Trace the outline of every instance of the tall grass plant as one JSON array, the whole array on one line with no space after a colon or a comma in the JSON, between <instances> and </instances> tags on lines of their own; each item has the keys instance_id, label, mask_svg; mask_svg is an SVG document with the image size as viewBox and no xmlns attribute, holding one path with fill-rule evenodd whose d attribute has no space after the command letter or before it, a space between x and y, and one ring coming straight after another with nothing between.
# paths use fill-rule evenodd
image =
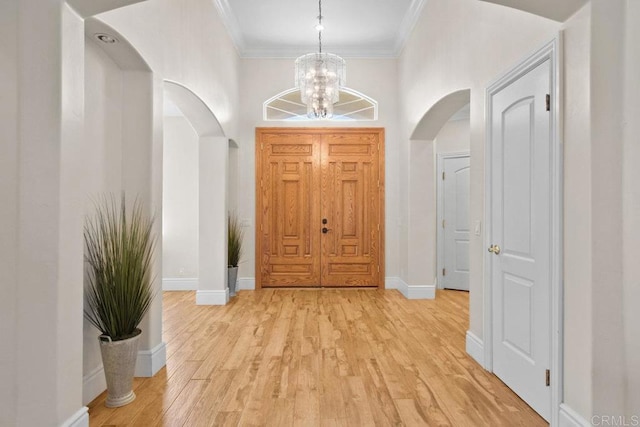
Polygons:
<instances>
[{"instance_id":1,"label":"tall grass plant","mask_svg":"<svg viewBox=\"0 0 640 427\"><path fill-rule=\"evenodd\" d=\"M228 223L228 261L229 267L238 267L242 254L242 249L243 235L244 231L241 226L237 215L234 214L229 216Z\"/></svg>"},{"instance_id":2,"label":"tall grass plant","mask_svg":"<svg viewBox=\"0 0 640 427\"><path fill-rule=\"evenodd\" d=\"M85 259L89 266L89 281L86 293L87 307L84 312L85 318L105 335L116 341L133 337L140 333L138 327L149 308L154 296L151 273L152 258L155 245L155 239L152 233L153 219L143 211L143 207L137 199L129 211L123 194L119 203L114 196L106 196L96 203L96 212L94 216L87 219L84 230L85 250Z\"/></svg>"}]
</instances>

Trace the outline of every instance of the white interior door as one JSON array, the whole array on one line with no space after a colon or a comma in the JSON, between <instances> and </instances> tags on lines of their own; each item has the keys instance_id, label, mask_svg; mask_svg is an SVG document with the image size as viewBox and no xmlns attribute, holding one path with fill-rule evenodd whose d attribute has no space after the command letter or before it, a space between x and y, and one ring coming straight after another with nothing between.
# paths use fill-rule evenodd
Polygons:
<instances>
[{"instance_id":1,"label":"white interior door","mask_svg":"<svg viewBox=\"0 0 640 427\"><path fill-rule=\"evenodd\" d=\"M440 177L442 181L441 190L441 197L439 197L441 217L439 223L442 230L440 234L442 241L438 248L443 252L440 257L439 276L442 288L469 291L469 208L470 160L468 155L452 157L442 157Z\"/></svg>"},{"instance_id":2,"label":"white interior door","mask_svg":"<svg viewBox=\"0 0 640 427\"><path fill-rule=\"evenodd\" d=\"M547 60L536 67L492 96L491 135L491 218L490 255L491 263L493 372L544 418L550 420L551 402L550 388L546 380L550 364L551 202L551 142L550 113L547 106L551 80L551 61Z\"/></svg>"}]
</instances>

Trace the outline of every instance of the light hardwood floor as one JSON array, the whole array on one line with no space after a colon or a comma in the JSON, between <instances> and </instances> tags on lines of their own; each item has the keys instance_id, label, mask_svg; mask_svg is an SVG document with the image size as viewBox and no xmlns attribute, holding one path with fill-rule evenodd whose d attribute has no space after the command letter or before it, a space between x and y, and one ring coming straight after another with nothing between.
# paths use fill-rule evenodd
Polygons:
<instances>
[{"instance_id":1,"label":"light hardwood floor","mask_svg":"<svg viewBox=\"0 0 640 427\"><path fill-rule=\"evenodd\" d=\"M456 291L438 291L436 300L407 300L399 292L368 289L278 289L240 292L227 306L196 306L194 292L163 292L164 340L167 344L167 365L154 378L135 378L136 401L123 408L111 409L104 407L105 393L89 404L90 426L202 426L206 425L341 426L394 425L419 426L543 426L547 423L494 376L485 371L465 353L465 334L468 327L468 294Z\"/></svg>"}]
</instances>

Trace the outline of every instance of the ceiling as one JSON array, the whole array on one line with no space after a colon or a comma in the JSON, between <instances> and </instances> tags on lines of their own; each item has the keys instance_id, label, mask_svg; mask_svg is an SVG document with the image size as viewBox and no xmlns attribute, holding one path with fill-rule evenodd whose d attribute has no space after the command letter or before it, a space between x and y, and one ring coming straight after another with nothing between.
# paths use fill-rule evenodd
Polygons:
<instances>
[{"instance_id":1,"label":"ceiling","mask_svg":"<svg viewBox=\"0 0 640 427\"><path fill-rule=\"evenodd\" d=\"M318 35L315 29L318 13L318 0L214 0L214 1L242 57L296 57L305 53L318 51ZM423 7L426 0L322 0L323 24L325 28L323 32L323 50L347 57L393 57L398 56Z\"/></svg>"}]
</instances>

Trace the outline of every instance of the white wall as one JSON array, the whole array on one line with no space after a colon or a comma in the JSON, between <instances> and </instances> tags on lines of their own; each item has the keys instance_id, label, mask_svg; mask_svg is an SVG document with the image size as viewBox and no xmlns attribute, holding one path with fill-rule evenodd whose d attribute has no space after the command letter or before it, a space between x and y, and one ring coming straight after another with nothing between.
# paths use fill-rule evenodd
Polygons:
<instances>
[{"instance_id":1,"label":"white wall","mask_svg":"<svg viewBox=\"0 0 640 427\"><path fill-rule=\"evenodd\" d=\"M469 119L462 119L460 120L450 120L444 125L436 137L434 141L435 150L436 154L468 151L470 148L470 123Z\"/></svg>"},{"instance_id":2,"label":"white wall","mask_svg":"<svg viewBox=\"0 0 640 427\"><path fill-rule=\"evenodd\" d=\"M640 334L637 329L640 324L640 311L638 307L640 300L640 264L638 260L640 252L640 188L640 170L637 166L640 162L640 145L637 140L640 132L640 96L640 81L638 77L640 73L640 25L640 2L629 0L626 4L626 19L624 92L623 155L623 271L623 298L626 369L627 378L626 393L626 414L633 415L640 407Z\"/></svg>"},{"instance_id":3,"label":"white wall","mask_svg":"<svg viewBox=\"0 0 640 427\"><path fill-rule=\"evenodd\" d=\"M586 166L591 163L590 122L590 39L591 9L587 5L564 24L564 121L564 295L565 300L564 315L565 342L564 357L564 398L575 411L585 416L591 413L591 381L592 359L591 355L592 337L591 305L592 297L591 270L585 267L591 264L592 217L591 213L590 168Z\"/></svg>"},{"instance_id":4,"label":"white wall","mask_svg":"<svg viewBox=\"0 0 640 427\"><path fill-rule=\"evenodd\" d=\"M229 142L229 157L227 191L228 203L227 207L230 213L238 213L238 202L240 186L239 185L239 172L241 168L239 162L238 154L239 148L237 144L231 140Z\"/></svg>"},{"instance_id":5,"label":"white wall","mask_svg":"<svg viewBox=\"0 0 640 427\"><path fill-rule=\"evenodd\" d=\"M378 121L356 122L310 121L306 122L265 122L262 118L262 106L264 101L285 90L294 87L293 71L295 58L289 59L243 59L242 63L240 84L243 94L240 111L240 136L235 140L239 146L240 175L239 180L239 212L240 218L250 219L252 225L245 230L245 260L240 266L239 277L255 277L255 127L292 127L296 126L317 127L385 127L385 141L386 243L386 276L399 276L399 242L398 238L399 208L399 160L398 156L400 141L397 122L397 78L396 61L392 59L363 59L347 58L347 86L375 99L379 104L379 117Z\"/></svg>"},{"instance_id":6,"label":"white wall","mask_svg":"<svg viewBox=\"0 0 640 427\"><path fill-rule=\"evenodd\" d=\"M18 208L19 186L19 172L18 163L19 157L18 118L20 114L18 101L20 96L18 80L18 52L20 47L18 40L19 4L17 0L0 2L0 73L3 77L0 81L0 142L0 198L5 202L0 204L0 278L2 297L0 301L0 336L4 338L3 349L0 353L0 425L11 425L16 423L18 397L14 391L17 381L17 345L18 273L17 269L18 257L18 233L19 215Z\"/></svg>"},{"instance_id":7,"label":"white wall","mask_svg":"<svg viewBox=\"0 0 640 427\"><path fill-rule=\"evenodd\" d=\"M0 361L0 425L56 425L71 417L80 409L82 364L82 241L81 232L82 216L78 180L74 175L81 167L83 112L83 37L81 20L60 2L20 1L9 0L0 5L2 40L0 44L2 71L0 118L2 131L0 184L0 194L6 198L0 211L2 242L0 246L2 294L0 321L2 325L3 349ZM34 343L43 350L35 352Z\"/></svg>"},{"instance_id":8,"label":"white wall","mask_svg":"<svg viewBox=\"0 0 640 427\"><path fill-rule=\"evenodd\" d=\"M212 1L208 0L157 0L146 1L98 15L100 19L120 32L136 49L154 72L162 79L170 80L184 85L201 98L213 113L224 130L225 136L232 137L238 133L239 77L239 58L231 39L224 26Z\"/></svg>"},{"instance_id":9,"label":"white wall","mask_svg":"<svg viewBox=\"0 0 640 427\"><path fill-rule=\"evenodd\" d=\"M85 138L90 147L89 152L85 159L87 166L86 186L88 195L87 204L87 212L94 208L92 198L102 192L111 192L118 195L122 187L122 166L121 161L123 153L122 142L122 117L121 106L123 102L124 85L122 71L109 56L90 39L86 37L85 64Z\"/></svg>"},{"instance_id":10,"label":"white wall","mask_svg":"<svg viewBox=\"0 0 640 427\"><path fill-rule=\"evenodd\" d=\"M626 1L609 2L601 0L594 0L591 4L591 101L590 105L591 143L591 203L592 227L591 258L592 282L592 324L593 338L591 350L593 364L592 371L592 410L594 414L623 413L625 404L626 363L624 358L623 275L622 269L623 215L622 187L623 177L623 149L624 87L624 19Z\"/></svg>"},{"instance_id":11,"label":"white wall","mask_svg":"<svg viewBox=\"0 0 640 427\"><path fill-rule=\"evenodd\" d=\"M185 117L164 117L163 189L163 279L170 278L198 278L198 240L199 206L198 202L199 192L199 137Z\"/></svg>"},{"instance_id":12,"label":"white wall","mask_svg":"<svg viewBox=\"0 0 640 427\"><path fill-rule=\"evenodd\" d=\"M439 100L449 94L458 90L471 89L470 122L471 179L470 221L483 220L484 198L483 186L484 178L484 115L485 91L489 82L555 36L559 28L557 23L509 8L472 0L429 0L399 60L399 82L402 140L400 147L401 165L409 165L410 145L409 138L425 113ZM485 251L481 237L473 235L470 241L470 329L476 336L482 337L482 262ZM402 206L408 206L411 202L408 197L409 168L403 166L400 185ZM410 248L412 244L407 227L408 219L405 215L402 219L401 248ZM411 277L412 273L406 264L400 268L405 272L404 277ZM409 255L404 252L400 258L407 260Z\"/></svg>"},{"instance_id":13,"label":"white wall","mask_svg":"<svg viewBox=\"0 0 640 427\"><path fill-rule=\"evenodd\" d=\"M83 23L79 16L65 4L61 5L62 16L61 90L59 102L61 113L59 137L61 141L60 156L59 216L57 224L59 241L57 246L59 269L57 273L58 288L56 325L58 329L56 336L58 360L56 368L57 420L80 419L84 418L84 408L79 407L82 391L81 377L82 373L82 356L79 351L82 346L82 331L81 310L83 298L83 250L82 225L84 220L83 209L85 197L83 183L77 178L86 170L83 161L85 152L84 125L84 44ZM31 368L42 361L41 355L32 354L23 361ZM26 389L25 395L34 409L40 404L40 399L28 394ZM30 335L25 332L23 340L29 351L34 353ZM42 284L41 279L33 283L23 285L38 294L37 286ZM41 103L40 92L30 94L30 102ZM41 209L34 206L21 206L26 211ZM50 399L50 395L44 390L40 390L44 399ZM32 309L40 306L37 302L24 299L29 303L33 303ZM28 26L28 34L33 34L33 26ZM33 263L29 262L25 264L30 271ZM38 369L33 369L32 374L39 375ZM38 323L38 331L46 323ZM27 126L32 126L32 122L22 122ZM50 233L51 229L45 224L46 231ZM39 153L44 160L47 154ZM37 250L47 250L39 246ZM51 164L50 157L46 163ZM33 228L31 232L39 233ZM51 143L45 139L45 144Z\"/></svg>"},{"instance_id":14,"label":"white wall","mask_svg":"<svg viewBox=\"0 0 640 427\"><path fill-rule=\"evenodd\" d=\"M86 167L84 178L86 199L83 211L87 213L93 212L100 196L109 193L119 196L122 186L122 113L120 109L123 101L124 85L122 72L112 59L90 39L86 39L85 61L85 138L87 149L83 159ZM84 339L83 352L83 377L96 373L97 380L101 385L94 390L88 390L92 385L85 384L83 403L88 403L106 386L101 371L95 372L102 367L102 362L97 338L100 333L85 319L83 330Z\"/></svg>"}]
</instances>

